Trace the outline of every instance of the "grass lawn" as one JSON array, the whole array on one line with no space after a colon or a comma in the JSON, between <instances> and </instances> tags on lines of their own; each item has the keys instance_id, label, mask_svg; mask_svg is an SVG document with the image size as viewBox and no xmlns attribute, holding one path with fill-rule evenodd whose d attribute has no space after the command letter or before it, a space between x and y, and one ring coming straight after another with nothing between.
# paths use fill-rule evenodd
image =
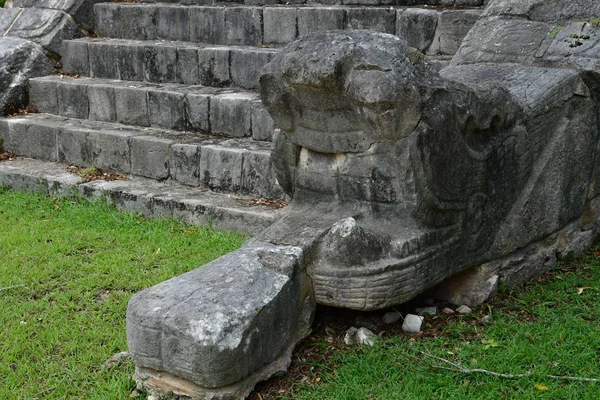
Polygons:
<instances>
[{"instance_id":1,"label":"grass lawn","mask_svg":"<svg viewBox=\"0 0 600 400\"><path fill-rule=\"evenodd\" d=\"M106 205L65 199L53 199L0 188L0 308L0 399L127 399L135 388L131 379L133 365L127 361L108 369L102 365L112 354L127 350L125 336L125 310L128 299L135 292L200 265L240 246L244 237L187 226L174 221L148 221L139 216L118 212ZM548 375L600 379L600 252L593 252L574 261L563 265L523 287L505 290L490 304L479 307L470 315L428 316L422 334L410 336L401 332L400 324L385 326L378 332L382 338L375 347L348 347L343 344L344 331L352 325L356 313L346 313L339 317L324 312L314 335L298 348L289 375L261 384L252 399L352 400L433 399L600 399L600 383L552 378ZM506 374L527 374L519 380L444 370L436 367L456 368L455 364L467 369L479 369ZM491 322L484 322L484 315L491 315Z\"/></svg>"},{"instance_id":2,"label":"grass lawn","mask_svg":"<svg viewBox=\"0 0 600 400\"><path fill-rule=\"evenodd\" d=\"M239 247L244 240L243 236L187 226L177 222L161 220L149 221L137 215L118 212L105 204L43 197L0 188L0 315L0 399L125 399L135 388L132 381L133 365L128 361L109 369L102 364L115 353L127 350L125 331L125 313L127 302L133 293L199 266Z\"/></svg>"}]
</instances>

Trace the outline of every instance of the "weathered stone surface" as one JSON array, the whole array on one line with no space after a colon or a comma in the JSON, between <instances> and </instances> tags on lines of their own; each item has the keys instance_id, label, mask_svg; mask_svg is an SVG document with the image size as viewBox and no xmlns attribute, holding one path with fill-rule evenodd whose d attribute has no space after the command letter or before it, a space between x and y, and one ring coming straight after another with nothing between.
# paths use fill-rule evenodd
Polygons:
<instances>
[{"instance_id":1,"label":"weathered stone surface","mask_svg":"<svg viewBox=\"0 0 600 400\"><path fill-rule=\"evenodd\" d=\"M309 265L317 303L361 309L383 308L407 300L443 279L490 257L502 256L556 231L582 213L593 168L593 149L597 140L597 123L593 99L575 71L533 67L464 66L445 69L440 77L398 40L385 36L386 47L374 44L385 38L373 32L324 33L298 40L270 64L261 79L263 101L283 132L275 141L273 157L280 183L294 199L287 212L324 202L341 217L317 245L315 261ZM362 216L360 222L347 217L358 213ZM559 198L551 194L565 193Z\"/></svg>"},{"instance_id":2,"label":"weathered stone surface","mask_svg":"<svg viewBox=\"0 0 600 400\"><path fill-rule=\"evenodd\" d=\"M101 2L103 0L13 0L13 7L49 9L54 10L61 10L73 17L74 20L80 25L86 29L91 30L93 27L93 20L94 16L93 12L94 4Z\"/></svg>"},{"instance_id":3,"label":"weathered stone surface","mask_svg":"<svg viewBox=\"0 0 600 400\"><path fill-rule=\"evenodd\" d=\"M0 163L0 185L8 187L57 196L67 196L72 197L75 192L87 199L107 201L120 209L132 212L146 211L145 215L150 218L158 217L151 208L144 207L142 203L154 204L153 198L157 198L167 193L173 194L171 199L173 218L178 218L192 224L245 233L250 235L262 230L273 222L277 212L271 208L250 203L249 198L236 198L212 192L200 191L196 188L188 188L172 183L164 183L136 177L130 177L125 181L95 181L83 183L82 178L65 170L64 165L36 160L22 158L13 161ZM4 132L7 120L0 118L0 131Z\"/></svg>"},{"instance_id":4,"label":"weathered stone surface","mask_svg":"<svg viewBox=\"0 0 600 400\"><path fill-rule=\"evenodd\" d=\"M160 384L170 384L163 376L166 370L180 382L192 382L178 388L175 393L193 398L209 398L213 399L242 398L249 394L256 381L288 367L292 347L308 333L314 307L309 296L309 279L299 269L302 261L296 259L297 268L288 275L274 270L263 264L262 254L282 251L292 255L286 248L269 245L254 245L227 255L203 267L136 294L129 303L127 320L128 342L131 354L138 370L137 378L148 388L159 386L161 393L166 392ZM200 395L189 389L202 389ZM156 372L147 374L148 369Z\"/></svg>"},{"instance_id":5,"label":"weathered stone surface","mask_svg":"<svg viewBox=\"0 0 600 400\"><path fill-rule=\"evenodd\" d=\"M435 295L438 299L457 305L466 305L472 307L482 303L495 296L498 287L499 277L487 268L479 266L462 272L444 281L436 288Z\"/></svg>"},{"instance_id":6,"label":"weathered stone surface","mask_svg":"<svg viewBox=\"0 0 600 400\"><path fill-rule=\"evenodd\" d=\"M267 44L285 44L294 40L297 35L297 8L286 7L276 8L265 8L263 12L264 30L264 42Z\"/></svg>"},{"instance_id":7,"label":"weathered stone surface","mask_svg":"<svg viewBox=\"0 0 600 400\"><path fill-rule=\"evenodd\" d=\"M424 52L429 48L433 41L438 23L438 12L432 10L416 8L410 8L403 10L397 10L396 27L396 35L405 39L408 45Z\"/></svg>"},{"instance_id":8,"label":"weathered stone surface","mask_svg":"<svg viewBox=\"0 0 600 400\"><path fill-rule=\"evenodd\" d=\"M463 39L481 16L481 11L475 10L447 10L440 13L434 38L428 50L429 54L441 54L452 55L456 53Z\"/></svg>"},{"instance_id":9,"label":"weathered stone surface","mask_svg":"<svg viewBox=\"0 0 600 400\"><path fill-rule=\"evenodd\" d=\"M53 67L40 46L28 40L10 37L3 37L0 43L0 115L5 115L25 107L28 103L27 84L27 79L48 74Z\"/></svg>"},{"instance_id":10,"label":"weathered stone surface","mask_svg":"<svg viewBox=\"0 0 600 400\"><path fill-rule=\"evenodd\" d=\"M36 8L24 8L19 12L10 25L4 32L4 36L18 37L36 42L48 50L55 53L60 54L62 41L68 39L76 38L82 36L80 29L68 13L59 10L42 8L34 7ZM0 15L5 12L3 8L0 8Z\"/></svg>"}]
</instances>

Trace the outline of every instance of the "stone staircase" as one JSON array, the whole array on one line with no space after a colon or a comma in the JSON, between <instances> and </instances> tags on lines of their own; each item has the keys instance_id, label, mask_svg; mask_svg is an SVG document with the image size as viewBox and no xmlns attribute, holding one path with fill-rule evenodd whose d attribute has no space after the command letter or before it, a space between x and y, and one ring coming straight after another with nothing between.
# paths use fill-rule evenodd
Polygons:
<instances>
[{"instance_id":1,"label":"stone staircase","mask_svg":"<svg viewBox=\"0 0 600 400\"><path fill-rule=\"evenodd\" d=\"M300 36L319 30L344 29L369 29L402 36L434 62L445 62L458 48L462 39L478 18L482 0L452 0L450 9L439 6L440 1L405 1L406 5L397 5L398 1L344 0L342 4L274 4L269 0L246 0L246 5L230 2L217 4L202 0L186 2L100 3L94 6L96 37L64 41L62 45L62 73L30 80L30 107L40 112L0 119L0 130L5 150L31 159L11 166L9 162L0 164L0 184L19 187L19 182L44 181L44 190L54 186L64 164L105 169L129 175L129 181L82 183L72 179L62 179L62 183L89 197L103 196L121 207L144 212L150 216L179 216L191 222L254 233L269 225L278 212L269 204L282 204L287 198L277 181L270 160L271 141L276 129L258 94L258 79L264 66L279 52L282 46ZM207 212L201 219L185 213L191 200L195 214ZM27 168L37 171L26 180ZM52 171L52 179L44 177L43 171ZM165 202L165 193L175 193Z\"/></svg>"}]
</instances>

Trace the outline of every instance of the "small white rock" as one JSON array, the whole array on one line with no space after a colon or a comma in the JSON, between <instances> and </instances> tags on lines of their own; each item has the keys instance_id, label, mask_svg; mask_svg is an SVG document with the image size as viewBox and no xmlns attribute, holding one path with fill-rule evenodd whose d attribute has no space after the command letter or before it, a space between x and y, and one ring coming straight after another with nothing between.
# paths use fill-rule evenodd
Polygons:
<instances>
[{"instance_id":1,"label":"small white rock","mask_svg":"<svg viewBox=\"0 0 600 400\"><path fill-rule=\"evenodd\" d=\"M472 309L465 305L462 305L456 309L457 312L461 314L470 314L472 311Z\"/></svg>"},{"instance_id":2,"label":"small white rock","mask_svg":"<svg viewBox=\"0 0 600 400\"><path fill-rule=\"evenodd\" d=\"M442 310L441 312L446 315L452 315L456 312L450 308L447 307L443 309Z\"/></svg>"},{"instance_id":3,"label":"small white rock","mask_svg":"<svg viewBox=\"0 0 600 400\"><path fill-rule=\"evenodd\" d=\"M402 327L403 331L409 333L420 333L421 329L424 318L425 317L412 314L407 314L404 320Z\"/></svg>"},{"instance_id":4,"label":"small white rock","mask_svg":"<svg viewBox=\"0 0 600 400\"><path fill-rule=\"evenodd\" d=\"M373 332L365 328L360 328L357 333L356 336L358 343L362 345L366 345L371 346L375 345L377 337Z\"/></svg>"},{"instance_id":5,"label":"small white rock","mask_svg":"<svg viewBox=\"0 0 600 400\"><path fill-rule=\"evenodd\" d=\"M433 306L431 306L429 307L419 308L416 310L418 315L420 316L431 315L437 315L437 307Z\"/></svg>"},{"instance_id":6,"label":"small white rock","mask_svg":"<svg viewBox=\"0 0 600 400\"><path fill-rule=\"evenodd\" d=\"M357 344L357 334L358 330L356 327L352 327L347 330L347 331L344 338L344 342L347 346L351 346L355 344Z\"/></svg>"},{"instance_id":7,"label":"small white rock","mask_svg":"<svg viewBox=\"0 0 600 400\"><path fill-rule=\"evenodd\" d=\"M375 344L377 336L371 331L365 328L356 329L356 327L352 327L348 329L344 338L344 343L349 346L356 345L356 344L373 346Z\"/></svg>"},{"instance_id":8,"label":"small white rock","mask_svg":"<svg viewBox=\"0 0 600 400\"><path fill-rule=\"evenodd\" d=\"M483 324L491 324L493 321L492 316L488 314L483 317L481 321L482 321Z\"/></svg>"},{"instance_id":9,"label":"small white rock","mask_svg":"<svg viewBox=\"0 0 600 400\"><path fill-rule=\"evenodd\" d=\"M390 311L392 312L388 312L383 315L382 319L385 324L391 324L395 323L401 318L401 314L399 312L395 311Z\"/></svg>"}]
</instances>

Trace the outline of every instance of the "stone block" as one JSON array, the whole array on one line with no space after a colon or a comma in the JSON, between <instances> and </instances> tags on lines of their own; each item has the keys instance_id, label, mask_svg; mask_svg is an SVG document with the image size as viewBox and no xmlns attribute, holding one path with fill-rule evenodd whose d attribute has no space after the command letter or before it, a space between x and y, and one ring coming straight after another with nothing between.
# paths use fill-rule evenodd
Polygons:
<instances>
[{"instance_id":1,"label":"stone block","mask_svg":"<svg viewBox=\"0 0 600 400\"><path fill-rule=\"evenodd\" d=\"M264 66L275 56L276 52L269 49L232 49L230 61L230 74L232 84L238 87L246 89L256 89L259 85L258 81Z\"/></svg>"},{"instance_id":2,"label":"stone block","mask_svg":"<svg viewBox=\"0 0 600 400\"><path fill-rule=\"evenodd\" d=\"M177 82L188 85L195 85L200 83L199 70L199 62L198 49L194 47L179 47L177 50Z\"/></svg>"},{"instance_id":3,"label":"stone block","mask_svg":"<svg viewBox=\"0 0 600 400\"><path fill-rule=\"evenodd\" d=\"M87 139L89 131L90 130L76 125L72 125L63 128L57 131L57 161L60 162L83 167L93 166L91 150Z\"/></svg>"},{"instance_id":4,"label":"stone block","mask_svg":"<svg viewBox=\"0 0 600 400\"><path fill-rule=\"evenodd\" d=\"M88 50L88 41L80 40L76 40L70 41L68 40L63 42L62 49L63 58L62 59L63 70L73 74L78 74L86 76L90 76L90 62ZM95 47L94 51L98 49Z\"/></svg>"},{"instance_id":5,"label":"stone block","mask_svg":"<svg viewBox=\"0 0 600 400\"><path fill-rule=\"evenodd\" d=\"M440 13L434 38L432 43L428 51L431 54L454 55L458 50L463 40L469 31L481 16L481 11L475 10L445 10Z\"/></svg>"},{"instance_id":6,"label":"stone block","mask_svg":"<svg viewBox=\"0 0 600 400\"><path fill-rule=\"evenodd\" d=\"M272 141L273 134L275 130L275 124L273 120L268 112L260 101L256 101L252 103L252 113L251 117L252 135L253 139L259 141Z\"/></svg>"},{"instance_id":7,"label":"stone block","mask_svg":"<svg viewBox=\"0 0 600 400\"><path fill-rule=\"evenodd\" d=\"M191 7L189 13L190 41L194 42L216 44L226 44L225 33L225 11L223 7Z\"/></svg>"},{"instance_id":8,"label":"stone block","mask_svg":"<svg viewBox=\"0 0 600 400\"><path fill-rule=\"evenodd\" d=\"M111 37L118 37L123 39L146 40L154 40L159 38L160 21L158 6L147 4L119 4L115 24L117 25L114 31L107 30L106 34L100 36ZM95 8L113 5L109 3L104 3ZM118 36L114 34L118 31Z\"/></svg>"},{"instance_id":9,"label":"stone block","mask_svg":"<svg viewBox=\"0 0 600 400\"><path fill-rule=\"evenodd\" d=\"M158 39L162 39L178 41L188 41L190 33L189 24L189 8L190 7L159 5L156 19L157 23L157 33Z\"/></svg>"},{"instance_id":10,"label":"stone block","mask_svg":"<svg viewBox=\"0 0 600 400\"><path fill-rule=\"evenodd\" d=\"M387 33L394 34L395 30L396 16L396 12L394 9L374 8L349 8L346 12L347 29L364 29Z\"/></svg>"},{"instance_id":11,"label":"stone block","mask_svg":"<svg viewBox=\"0 0 600 400\"><path fill-rule=\"evenodd\" d=\"M239 138L244 137L248 137L252 135L252 101L256 99L256 95L248 93L229 93L215 96L210 99L210 113L211 133L215 135L219 135Z\"/></svg>"},{"instance_id":12,"label":"stone block","mask_svg":"<svg viewBox=\"0 0 600 400\"><path fill-rule=\"evenodd\" d=\"M434 10L415 8L410 8L397 11L396 32L397 36L406 40L408 45L424 52L429 48L434 38L438 21L438 12Z\"/></svg>"},{"instance_id":13,"label":"stone block","mask_svg":"<svg viewBox=\"0 0 600 400\"><path fill-rule=\"evenodd\" d=\"M295 40L297 33L297 8L287 7L272 7L263 9L264 39L264 44L286 44Z\"/></svg>"},{"instance_id":14,"label":"stone block","mask_svg":"<svg viewBox=\"0 0 600 400\"><path fill-rule=\"evenodd\" d=\"M298 36L304 36L310 33L317 31L333 30L344 29L345 25L345 10L340 8L328 7L320 7L316 8L298 8Z\"/></svg>"},{"instance_id":15,"label":"stone block","mask_svg":"<svg viewBox=\"0 0 600 400\"><path fill-rule=\"evenodd\" d=\"M114 79L120 79L119 66L118 60L121 58L121 46L114 43L102 43L90 41L88 45L89 63L89 76L97 78Z\"/></svg>"},{"instance_id":16,"label":"stone block","mask_svg":"<svg viewBox=\"0 0 600 400\"><path fill-rule=\"evenodd\" d=\"M251 195L274 199L279 199L283 197L283 191L276 182L275 172L270 161L270 151L266 149L264 150L257 150L249 151L244 154L244 158L242 170L242 181L241 192Z\"/></svg>"},{"instance_id":17,"label":"stone block","mask_svg":"<svg viewBox=\"0 0 600 400\"><path fill-rule=\"evenodd\" d=\"M146 126L150 126L148 111L147 93L145 89L139 85L132 87L114 87L115 106L117 122L129 125Z\"/></svg>"},{"instance_id":18,"label":"stone block","mask_svg":"<svg viewBox=\"0 0 600 400\"><path fill-rule=\"evenodd\" d=\"M226 43L230 45L238 45L259 46L263 43L262 30L262 13L260 9L256 7L226 7L224 17L224 30Z\"/></svg>"},{"instance_id":19,"label":"stone block","mask_svg":"<svg viewBox=\"0 0 600 400\"><path fill-rule=\"evenodd\" d=\"M199 168L201 182L214 191L223 191L236 192L240 190L242 182L242 172L243 158L245 150L237 148L228 148L218 145L204 145L201 150L200 169Z\"/></svg>"},{"instance_id":20,"label":"stone block","mask_svg":"<svg viewBox=\"0 0 600 400\"><path fill-rule=\"evenodd\" d=\"M28 121L22 117L16 117L18 118L4 119L0 119L0 137L2 137L2 143L3 151L15 153L19 155L23 154L26 150L25 143L27 136Z\"/></svg>"},{"instance_id":21,"label":"stone block","mask_svg":"<svg viewBox=\"0 0 600 400\"><path fill-rule=\"evenodd\" d=\"M200 177L200 170L201 148L200 146L193 144L174 144L171 146L170 161L170 172L171 178L181 183L192 186L198 186L201 184Z\"/></svg>"},{"instance_id":22,"label":"stone block","mask_svg":"<svg viewBox=\"0 0 600 400\"><path fill-rule=\"evenodd\" d=\"M120 80L133 81L144 81L144 48L136 44L125 42L119 45L118 58L115 60L118 66Z\"/></svg>"},{"instance_id":23,"label":"stone block","mask_svg":"<svg viewBox=\"0 0 600 400\"><path fill-rule=\"evenodd\" d=\"M41 79L29 79L29 107L43 113L59 114L57 87L57 81L52 79L48 80L43 78Z\"/></svg>"},{"instance_id":24,"label":"stone block","mask_svg":"<svg viewBox=\"0 0 600 400\"><path fill-rule=\"evenodd\" d=\"M57 126L50 124L30 124L27 128L26 137L22 143L24 152L19 153L25 156L41 160L55 162L57 161L57 143L56 139L59 129Z\"/></svg>"},{"instance_id":25,"label":"stone block","mask_svg":"<svg viewBox=\"0 0 600 400\"><path fill-rule=\"evenodd\" d=\"M170 147L175 143L171 140L150 136L137 136L130 139L131 161L131 173L137 175L155 179L165 179L169 177L169 169Z\"/></svg>"},{"instance_id":26,"label":"stone block","mask_svg":"<svg viewBox=\"0 0 600 400\"><path fill-rule=\"evenodd\" d=\"M162 45L157 43L157 44L147 46L144 50L144 80L151 82L169 82L173 83L177 81L177 46L166 44Z\"/></svg>"},{"instance_id":27,"label":"stone block","mask_svg":"<svg viewBox=\"0 0 600 400\"><path fill-rule=\"evenodd\" d=\"M186 101L186 105L187 109L186 114L188 119L189 129L195 132L210 133L210 120L209 116L211 95L207 94L188 93Z\"/></svg>"},{"instance_id":28,"label":"stone block","mask_svg":"<svg viewBox=\"0 0 600 400\"><path fill-rule=\"evenodd\" d=\"M87 136L91 158L90 165L94 165L95 167L102 168L127 174L131 172L130 146L129 142L132 137L136 136L136 133L130 131L106 129L108 130L98 130L90 131Z\"/></svg>"},{"instance_id":29,"label":"stone block","mask_svg":"<svg viewBox=\"0 0 600 400\"><path fill-rule=\"evenodd\" d=\"M124 32L121 32L121 28L117 22L117 18L122 11L121 5L117 3L103 3L105 4L98 5L94 7L94 22L95 32L98 37L113 37L118 31L119 36L123 37ZM129 25L135 25L134 23Z\"/></svg>"},{"instance_id":30,"label":"stone block","mask_svg":"<svg viewBox=\"0 0 600 400\"><path fill-rule=\"evenodd\" d=\"M117 119L115 104L115 100L114 87L107 84L95 84L89 86L87 90L89 106L89 119L91 120L109 122L115 122Z\"/></svg>"},{"instance_id":31,"label":"stone block","mask_svg":"<svg viewBox=\"0 0 600 400\"><path fill-rule=\"evenodd\" d=\"M89 108L87 86L79 84L76 79L74 82L69 82L61 81L57 84L57 88L59 111L59 115L71 118L84 119L88 119Z\"/></svg>"},{"instance_id":32,"label":"stone block","mask_svg":"<svg viewBox=\"0 0 600 400\"><path fill-rule=\"evenodd\" d=\"M230 81L230 73L229 62L230 52L229 48L217 47L207 47L198 50L199 60L198 59L199 71L199 80L201 84L209 86L215 86L219 87L228 85Z\"/></svg>"},{"instance_id":33,"label":"stone block","mask_svg":"<svg viewBox=\"0 0 600 400\"><path fill-rule=\"evenodd\" d=\"M186 125L185 106L183 93L175 91L157 90L148 89L148 113L150 126L154 126L168 129L179 130L186 130Z\"/></svg>"}]
</instances>

